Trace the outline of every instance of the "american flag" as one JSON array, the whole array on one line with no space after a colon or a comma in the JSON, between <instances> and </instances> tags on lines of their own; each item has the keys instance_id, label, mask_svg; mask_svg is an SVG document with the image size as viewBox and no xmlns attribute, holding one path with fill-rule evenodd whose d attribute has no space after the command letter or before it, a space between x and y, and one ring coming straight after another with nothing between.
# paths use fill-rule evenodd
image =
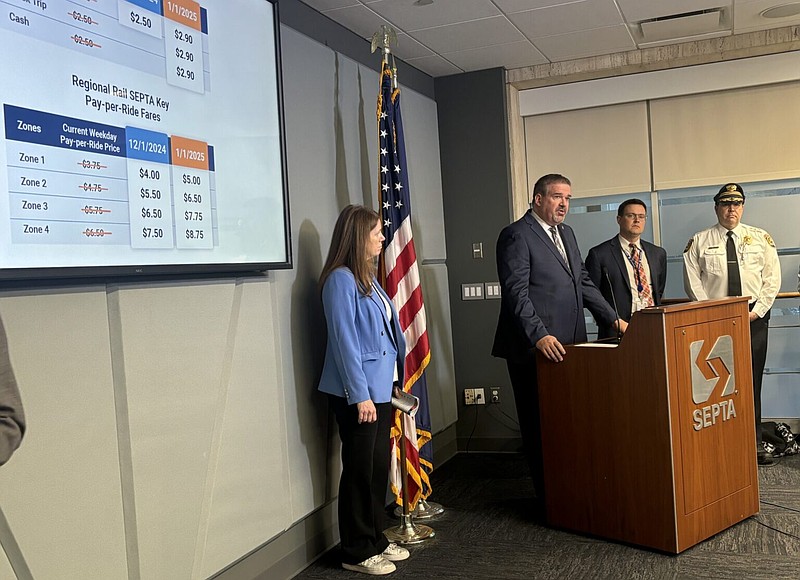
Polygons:
<instances>
[{"instance_id":1,"label":"american flag","mask_svg":"<svg viewBox=\"0 0 800 580\"><path fill-rule=\"evenodd\" d=\"M429 473L432 469L431 428L424 371L430 360L430 351L422 293L412 233L411 210L400 105L400 90L395 84L395 76L384 53L382 65L381 86L377 109L380 150L379 161L379 175L380 185L378 196L385 240L379 268L382 285L398 312L400 324L406 341L405 376L404 390L420 398L420 406L414 419L396 411L392 431L392 462L390 482L398 504L402 504L402 481L400 463L401 420L405 421L409 511L413 510L420 498L427 498L431 493Z\"/></svg>"}]
</instances>

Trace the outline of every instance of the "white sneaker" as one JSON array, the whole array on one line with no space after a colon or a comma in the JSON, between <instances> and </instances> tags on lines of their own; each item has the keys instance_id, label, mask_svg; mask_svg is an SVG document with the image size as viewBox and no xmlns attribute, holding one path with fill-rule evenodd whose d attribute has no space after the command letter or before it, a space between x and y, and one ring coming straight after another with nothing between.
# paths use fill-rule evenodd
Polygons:
<instances>
[{"instance_id":1,"label":"white sneaker","mask_svg":"<svg viewBox=\"0 0 800 580\"><path fill-rule=\"evenodd\" d=\"M397 561L401 561L409 558L409 552L406 548L399 546L395 543L390 543L381 555L386 559L393 562Z\"/></svg>"},{"instance_id":2,"label":"white sneaker","mask_svg":"<svg viewBox=\"0 0 800 580\"><path fill-rule=\"evenodd\" d=\"M378 554L367 559L357 564L352 564L342 563L342 567L347 570L358 572L371 575L385 575L395 571L397 567L390 561L385 559L383 555Z\"/></svg>"}]
</instances>

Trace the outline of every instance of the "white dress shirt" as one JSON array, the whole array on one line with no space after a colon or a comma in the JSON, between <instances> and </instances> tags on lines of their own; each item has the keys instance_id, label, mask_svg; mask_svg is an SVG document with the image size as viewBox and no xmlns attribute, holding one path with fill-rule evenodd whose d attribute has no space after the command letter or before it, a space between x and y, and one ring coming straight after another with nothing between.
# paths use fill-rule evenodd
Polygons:
<instances>
[{"instance_id":1,"label":"white dress shirt","mask_svg":"<svg viewBox=\"0 0 800 580\"><path fill-rule=\"evenodd\" d=\"M762 318L770 311L781 284L781 272L776 247L771 237L765 230L740 223L732 230L739 264L743 296L749 296L752 311ZM715 299L727 296L728 280L726 245L728 230L719 224L696 234L690 239L684 252L684 287L689 297L695 300Z\"/></svg>"}]
</instances>

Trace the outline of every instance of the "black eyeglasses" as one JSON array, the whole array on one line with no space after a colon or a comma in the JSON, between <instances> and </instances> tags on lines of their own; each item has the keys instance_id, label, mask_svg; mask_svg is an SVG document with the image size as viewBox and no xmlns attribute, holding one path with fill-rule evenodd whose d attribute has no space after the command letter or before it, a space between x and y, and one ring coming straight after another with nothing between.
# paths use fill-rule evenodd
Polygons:
<instances>
[{"instance_id":1,"label":"black eyeglasses","mask_svg":"<svg viewBox=\"0 0 800 580\"><path fill-rule=\"evenodd\" d=\"M744 202L739 200L734 200L736 201L722 201L718 203L723 206L729 206L738 207L742 206Z\"/></svg>"}]
</instances>

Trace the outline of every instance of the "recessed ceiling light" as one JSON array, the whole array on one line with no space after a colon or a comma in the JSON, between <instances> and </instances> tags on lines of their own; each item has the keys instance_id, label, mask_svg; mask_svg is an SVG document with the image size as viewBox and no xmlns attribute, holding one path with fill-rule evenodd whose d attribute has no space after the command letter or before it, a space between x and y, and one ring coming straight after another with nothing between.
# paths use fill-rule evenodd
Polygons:
<instances>
[{"instance_id":1,"label":"recessed ceiling light","mask_svg":"<svg viewBox=\"0 0 800 580\"><path fill-rule=\"evenodd\" d=\"M764 10L759 14L765 18L781 18L795 16L800 14L800 2L794 2L792 3L772 7Z\"/></svg>"},{"instance_id":2,"label":"recessed ceiling light","mask_svg":"<svg viewBox=\"0 0 800 580\"><path fill-rule=\"evenodd\" d=\"M434 0L416 0L414 3L415 5L420 6L430 5L434 3Z\"/></svg>"}]
</instances>

